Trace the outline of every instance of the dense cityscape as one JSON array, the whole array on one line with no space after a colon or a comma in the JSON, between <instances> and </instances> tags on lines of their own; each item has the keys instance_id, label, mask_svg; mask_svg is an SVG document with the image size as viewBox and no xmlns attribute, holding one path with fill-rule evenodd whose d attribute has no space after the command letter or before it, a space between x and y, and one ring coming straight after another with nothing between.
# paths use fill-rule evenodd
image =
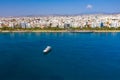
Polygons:
<instances>
[{"instance_id":1,"label":"dense cityscape","mask_svg":"<svg viewBox=\"0 0 120 80\"><path fill-rule=\"evenodd\" d=\"M0 0L0 58L0 80L120 80L120 0Z\"/></svg>"},{"instance_id":2,"label":"dense cityscape","mask_svg":"<svg viewBox=\"0 0 120 80\"><path fill-rule=\"evenodd\" d=\"M40 17L14 17L0 18L0 28L6 27L15 28L19 27L20 28L36 28L34 27L42 28L51 27L64 28L69 27L78 28L89 27L93 28L98 27L112 27L116 28L120 27L120 14L107 15L103 14L96 14L98 15L92 14L94 15L88 15L72 16L46 16L42 17L44 16Z\"/></svg>"}]
</instances>

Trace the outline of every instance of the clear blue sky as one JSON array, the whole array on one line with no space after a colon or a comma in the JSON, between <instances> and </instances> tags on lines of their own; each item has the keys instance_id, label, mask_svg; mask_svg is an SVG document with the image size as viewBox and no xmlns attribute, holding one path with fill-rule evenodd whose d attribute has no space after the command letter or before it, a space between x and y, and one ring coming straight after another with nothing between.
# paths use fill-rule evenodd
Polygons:
<instances>
[{"instance_id":1,"label":"clear blue sky","mask_svg":"<svg viewBox=\"0 0 120 80\"><path fill-rule=\"evenodd\" d=\"M8 16L25 15L31 15L48 14L71 14L88 13L105 12L109 13L113 13L116 12L114 13L120 12L120 0L0 0L0 16Z\"/></svg>"}]
</instances>

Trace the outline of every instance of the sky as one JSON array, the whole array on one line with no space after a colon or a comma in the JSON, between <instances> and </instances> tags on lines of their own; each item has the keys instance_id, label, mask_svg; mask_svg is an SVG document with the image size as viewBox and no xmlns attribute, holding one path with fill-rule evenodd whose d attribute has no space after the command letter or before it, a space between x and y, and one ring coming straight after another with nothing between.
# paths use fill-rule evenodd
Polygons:
<instances>
[{"instance_id":1,"label":"sky","mask_svg":"<svg viewBox=\"0 0 120 80\"><path fill-rule=\"evenodd\" d=\"M61 15L68 14L79 14L83 13L81 14L88 13L119 13L120 11L120 4L119 6L120 0L0 0L0 16L14 16L31 15L41 15L58 14L63 14Z\"/></svg>"}]
</instances>

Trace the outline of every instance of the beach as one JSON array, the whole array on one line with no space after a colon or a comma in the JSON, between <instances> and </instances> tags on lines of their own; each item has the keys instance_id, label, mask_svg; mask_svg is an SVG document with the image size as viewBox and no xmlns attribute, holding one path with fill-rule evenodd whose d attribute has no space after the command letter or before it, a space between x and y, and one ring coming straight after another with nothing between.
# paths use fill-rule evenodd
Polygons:
<instances>
[{"instance_id":1,"label":"beach","mask_svg":"<svg viewBox=\"0 0 120 80\"><path fill-rule=\"evenodd\" d=\"M1 33L14 32L120 32L120 30L76 30L72 31L64 30L12 30L14 31L8 30L2 30L1 32L0 30Z\"/></svg>"}]
</instances>

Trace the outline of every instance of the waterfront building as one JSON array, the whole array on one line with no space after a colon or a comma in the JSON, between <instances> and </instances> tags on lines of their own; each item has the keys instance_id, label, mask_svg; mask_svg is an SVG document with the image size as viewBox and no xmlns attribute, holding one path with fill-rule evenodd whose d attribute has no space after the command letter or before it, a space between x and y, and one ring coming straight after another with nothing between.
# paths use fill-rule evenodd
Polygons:
<instances>
[{"instance_id":1,"label":"waterfront building","mask_svg":"<svg viewBox=\"0 0 120 80\"><path fill-rule=\"evenodd\" d=\"M26 28L32 28L37 27L41 28L50 27L57 27L61 28L72 27L76 28L81 27L79 28L88 27L93 27L91 28L100 27L105 27L103 26L110 27L116 27L114 28L120 27L120 14L110 15L106 15L102 14L104 15L88 15L72 16L54 16L38 17L16 17L4 18L0 18L0 27L13 27L13 28L17 26L17 27Z\"/></svg>"},{"instance_id":2,"label":"waterfront building","mask_svg":"<svg viewBox=\"0 0 120 80\"><path fill-rule=\"evenodd\" d=\"M2 22L0 20L0 28L2 28Z\"/></svg>"}]
</instances>

